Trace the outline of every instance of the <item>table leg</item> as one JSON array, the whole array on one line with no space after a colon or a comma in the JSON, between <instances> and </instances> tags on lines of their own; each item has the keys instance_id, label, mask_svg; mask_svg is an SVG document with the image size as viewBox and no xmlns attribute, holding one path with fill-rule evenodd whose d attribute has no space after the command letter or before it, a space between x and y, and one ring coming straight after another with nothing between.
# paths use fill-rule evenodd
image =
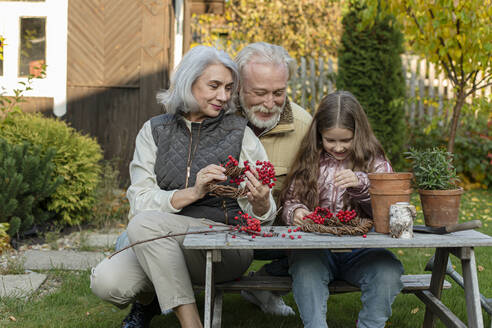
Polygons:
<instances>
[{"instance_id":1,"label":"table leg","mask_svg":"<svg viewBox=\"0 0 492 328\"><path fill-rule=\"evenodd\" d=\"M212 316L212 304L213 298L212 294L213 290L213 274L212 265L213 267L212 258L212 250L207 250L206 255L206 259L205 292L205 297L204 320L204 328L211 328Z\"/></svg>"},{"instance_id":2,"label":"table leg","mask_svg":"<svg viewBox=\"0 0 492 328\"><path fill-rule=\"evenodd\" d=\"M467 248L461 248L460 257L462 266L466 303L467 307L468 325L470 327L484 328L484 326L480 301L480 296L474 251L472 247Z\"/></svg>"},{"instance_id":3,"label":"table leg","mask_svg":"<svg viewBox=\"0 0 492 328\"><path fill-rule=\"evenodd\" d=\"M432 271L431 281L429 290L437 299L441 298L442 289L445 276L446 272L446 267L449 254L449 250L445 248L437 248L435 254L434 265ZM426 309L423 326L425 328L430 328L434 327L434 323L436 317L429 306L426 306Z\"/></svg>"}]
</instances>

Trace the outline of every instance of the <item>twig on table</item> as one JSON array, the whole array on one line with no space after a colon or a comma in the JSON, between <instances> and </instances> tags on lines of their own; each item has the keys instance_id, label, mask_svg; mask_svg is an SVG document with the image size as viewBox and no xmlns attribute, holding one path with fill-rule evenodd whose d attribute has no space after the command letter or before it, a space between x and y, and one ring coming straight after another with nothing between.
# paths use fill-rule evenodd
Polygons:
<instances>
[{"instance_id":1,"label":"twig on table","mask_svg":"<svg viewBox=\"0 0 492 328\"><path fill-rule=\"evenodd\" d=\"M115 252L108 256L108 259L110 259L117 254L125 250L133 247L137 245L153 241L170 237L174 237L179 236L193 234L200 234L214 232L222 232L231 230L231 227L227 227L226 229L220 230L215 230L197 231L193 232L177 233L173 234L169 233L165 235L144 240L133 243Z\"/></svg>"}]
</instances>

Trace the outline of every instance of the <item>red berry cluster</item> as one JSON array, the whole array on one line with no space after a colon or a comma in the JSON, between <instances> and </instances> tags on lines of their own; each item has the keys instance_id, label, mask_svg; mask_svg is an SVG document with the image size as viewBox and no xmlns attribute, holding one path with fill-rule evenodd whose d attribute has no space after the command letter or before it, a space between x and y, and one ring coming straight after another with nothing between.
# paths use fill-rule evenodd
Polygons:
<instances>
[{"instance_id":1,"label":"red berry cluster","mask_svg":"<svg viewBox=\"0 0 492 328\"><path fill-rule=\"evenodd\" d=\"M228 158L229 159L227 163L224 165L220 165L223 166L226 168L232 166L233 166L237 167L239 164L238 160L236 160L233 156L229 155ZM241 176L236 177L232 177L229 181L231 183L235 183L236 185L240 185L240 183L244 181L244 174L239 175ZM245 165L247 164L245 160ZM247 166L248 168L249 170L249 166Z\"/></svg>"},{"instance_id":2,"label":"red berry cluster","mask_svg":"<svg viewBox=\"0 0 492 328\"><path fill-rule=\"evenodd\" d=\"M345 223L349 222L350 221L357 216L357 214L355 210L347 210L345 211L341 210L337 213L337 217L340 222Z\"/></svg>"},{"instance_id":3,"label":"red berry cluster","mask_svg":"<svg viewBox=\"0 0 492 328\"><path fill-rule=\"evenodd\" d=\"M333 216L333 214L328 208L316 207L314 212L311 213L304 217L303 220L310 219L315 223L323 225L325 222L325 220L330 220Z\"/></svg>"},{"instance_id":4,"label":"red berry cluster","mask_svg":"<svg viewBox=\"0 0 492 328\"><path fill-rule=\"evenodd\" d=\"M243 231L252 234L257 234L262 231L261 230L261 223L258 219L251 217L248 213L244 213L241 211L238 212L239 216L234 217L235 220L240 220L240 224L239 225L235 227L235 230Z\"/></svg>"},{"instance_id":5,"label":"red berry cluster","mask_svg":"<svg viewBox=\"0 0 492 328\"><path fill-rule=\"evenodd\" d=\"M234 220L238 221L238 225L235 226L232 230L232 238L235 239L240 235L236 234L243 232L251 235L252 240L258 237L274 237L273 229L269 232L263 232L259 220L250 216L248 213L243 213L242 211L238 211L238 216L234 216ZM293 241L296 237L295 235L291 234L302 230L300 226L293 229L289 227L288 231L289 235L287 236ZM281 237L286 237L286 233L282 233ZM297 239L301 239L302 237L301 235L297 235ZM276 237L279 234L275 234Z\"/></svg>"},{"instance_id":6,"label":"red berry cluster","mask_svg":"<svg viewBox=\"0 0 492 328\"><path fill-rule=\"evenodd\" d=\"M333 214L328 208L316 207L315 211L305 216L302 220L310 219L315 223L323 225L325 221L333 218ZM346 223L350 221L358 215L355 210L341 210L335 215L340 223Z\"/></svg>"},{"instance_id":7,"label":"red berry cluster","mask_svg":"<svg viewBox=\"0 0 492 328\"><path fill-rule=\"evenodd\" d=\"M262 183L267 185L271 188L275 185L274 181L276 181L275 174L274 166L268 161L262 161L256 161L256 166L259 178ZM238 185L246 179L244 173L252 170L247 160L243 162L244 170L242 174L229 180L230 183L234 183ZM234 166L238 167L239 163L233 156L229 155L228 158L228 162L223 166L226 167Z\"/></svg>"},{"instance_id":8,"label":"red berry cluster","mask_svg":"<svg viewBox=\"0 0 492 328\"><path fill-rule=\"evenodd\" d=\"M258 174L259 176L259 180L263 183L261 184L268 185L272 189L274 185L275 187L275 182L271 182L274 181L278 181L275 177L275 170L273 165L268 161L256 161L256 165Z\"/></svg>"}]
</instances>

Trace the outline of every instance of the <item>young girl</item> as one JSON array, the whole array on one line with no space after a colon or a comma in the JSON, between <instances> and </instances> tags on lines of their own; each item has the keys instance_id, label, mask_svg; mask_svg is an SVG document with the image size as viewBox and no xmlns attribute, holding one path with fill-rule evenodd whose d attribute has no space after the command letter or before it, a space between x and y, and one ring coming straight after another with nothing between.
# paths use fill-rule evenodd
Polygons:
<instances>
[{"instance_id":1,"label":"young girl","mask_svg":"<svg viewBox=\"0 0 492 328\"><path fill-rule=\"evenodd\" d=\"M373 133L364 110L352 94L345 91L338 91L323 98L314 117L310 127L302 142L281 194L283 206L282 219L289 225L302 225L303 217L313 212L317 206L328 208L334 213L340 210L354 209L363 217L372 217L367 172L391 172L392 169L379 142ZM289 257L290 267L289 271L293 280L293 293L305 327L327 327L326 319L327 303L329 295L328 285L333 279L344 280L361 288L362 309L359 313L357 327L383 328L391 313L391 306L397 294L401 291L402 285L400 278L403 271L402 265L390 251L383 249L357 249L350 252L333 253L329 250L293 250Z\"/></svg>"}]
</instances>

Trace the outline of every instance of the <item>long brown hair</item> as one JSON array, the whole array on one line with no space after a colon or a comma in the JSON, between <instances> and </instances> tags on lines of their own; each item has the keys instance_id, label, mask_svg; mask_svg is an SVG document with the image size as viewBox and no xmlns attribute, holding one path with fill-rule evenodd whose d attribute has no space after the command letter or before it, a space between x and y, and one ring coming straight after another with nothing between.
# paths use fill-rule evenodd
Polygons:
<instances>
[{"instance_id":1,"label":"long brown hair","mask_svg":"<svg viewBox=\"0 0 492 328\"><path fill-rule=\"evenodd\" d=\"M375 158L386 158L383 148L375 136L369 122L366 114L354 95L346 91L337 91L326 96L322 99L315 114L308 131L302 140L298 151L280 194L280 199L282 203L287 199L291 185L293 186L293 196L312 210L318 205L319 201L318 187L319 165L320 156L324 150L321 133L328 129L336 127L350 130L354 133L352 148L349 157L351 161L353 170L368 172L372 172Z\"/></svg>"}]
</instances>

